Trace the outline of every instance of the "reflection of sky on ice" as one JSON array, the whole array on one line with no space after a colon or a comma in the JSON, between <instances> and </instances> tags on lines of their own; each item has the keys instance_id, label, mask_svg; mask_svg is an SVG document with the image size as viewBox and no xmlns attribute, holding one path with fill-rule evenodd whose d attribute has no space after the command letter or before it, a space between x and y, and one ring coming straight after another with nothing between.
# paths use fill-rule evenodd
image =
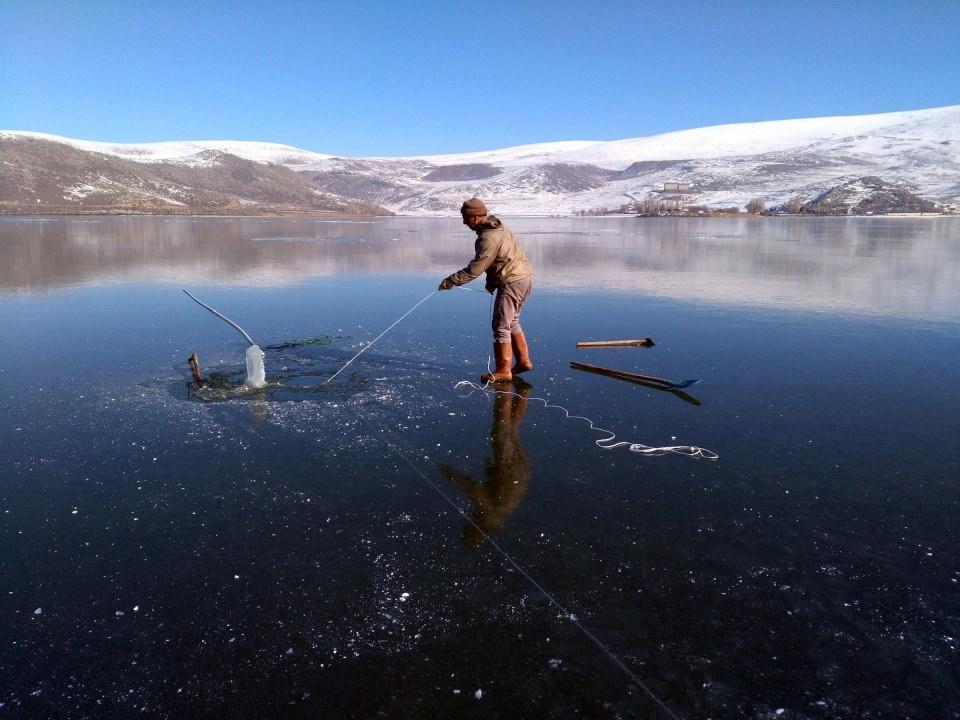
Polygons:
<instances>
[{"instance_id":1,"label":"reflection of sky on ice","mask_svg":"<svg viewBox=\"0 0 960 720\"><path fill-rule=\"evenodd\" d=\"M502 401L453 388L484 371L489 351L489 296L482 292L437 293L328 385L325 380L436 285L423 286L465 261L463 230L437 222L439 244L421 237L397 255L329 257L337 272L288 281L305 254L231 258L229 243L195 237L160 253L84 235L99 261L57 238L32 238L34 257L6 248L30 287L0 295L0 334L9 340L0 370L0 594L0 626L10 629L0 651L0 702L24 716L126 716L129 709L172 718L210 707L218 715L268 714L276 702L303 714L368 717L390 710L402 716L594 716L657 717L661 711L512 565L485 544L473 549L466 518L486 524L499 546L682 717L793 714L798 717L943 716L955 711L957 549L952 542L957 489L957 325L935 312L921 318L802 311L787 302L766 309L609 289L610 273L585 291L550 283L571 268L610 269L617 254L640 259L618 235L565 235L531 245L543 279L523 315L535 360L530 393L638 443L699 445L719 452L717 463L599 450L585 425L531 400L515 427ZM862 255L873 279L905 275L891 291L903 297L931 256L942 260L935 283L957 271L936 223L918 224L906 239L871 231L826 250L831 257ZM267 389L242 389L244 343L235 331L194 304L172 282L190 258L223 263L224 274L276 273L285 283L262 287L198 279L197 295L240 324L266 351ZM719 280L768 273L782 282L800 266L798 296L809 298L827 264L802 246L815 240L757 239L761 252L715 257ZM696 377L697 406L666 393L570 369L571 359L679 380ZM680 238L656 248L645 238L650 265L690 281ZM653 336L653 349L575 350L577 340ZM375 222L365 245L381 249L406 221ZM208 386L192 387L185 360L197 351ZM699 256L724 241L691 227ZM882 297L885 290L867 282L854 291L858 303ZM139 262L149 262L154 283L129 281ZM120 228L152 227L152 222L119 220ZM906 665L913 669L909 689L898 682ZM937 285L930 308L949 296Z\"/></svg>"}]
</instances>

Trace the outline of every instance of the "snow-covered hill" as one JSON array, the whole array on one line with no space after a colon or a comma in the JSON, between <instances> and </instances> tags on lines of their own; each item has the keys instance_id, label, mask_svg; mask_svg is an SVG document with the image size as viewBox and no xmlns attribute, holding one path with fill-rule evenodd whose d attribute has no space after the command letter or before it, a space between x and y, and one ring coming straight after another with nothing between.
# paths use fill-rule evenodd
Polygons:
<instances>
[{"instance_id":1,"label":"snow-covered hill","mask_svg":"<svg viewBox=\"0 0 960 720\"><path fill-rule=\"evenodd\" d=\"M4 144L36 140L69 145L72 149L141 164L215 169L226 154L251 163L280 165L299 174L309 185L329 196L375 204L401 214L443 215L455 213L464 197L476 195L501 214L565 214L596 208L612 209L646 197L656 197L666 183L688 183L687 203L717 207L742 206L755 197L773 205L798 197L806 201L864 177L874 177L939 203L960 204L960 105L949 107L874 115L816 118L724 125L624 140L556 142L469 153L412 157L341 158L274 143L214 141L120 144L84 141L37 133L0 131L0 161L4 160ZM64 199L69 200L71 189L63 188Z\"/></svg>"},{"instance_id":2,"label":"snow-covered hill","mask_svg":"<svg viewBox=\"0 0 960 720\"><path fill-rule=\"evenodd\" d=\"M260 163L272 163L290 166L327 159L332 157L281 144L245 141L172 141L136 144L112 143L80 140L43 133L0 131L0 140L19 137L32 138L65 144L80 150L108 155L131 161L147 163L169 162L192 166L205 165L201 157L208 151L217 151Z\"/></svg>"}]
</instances>

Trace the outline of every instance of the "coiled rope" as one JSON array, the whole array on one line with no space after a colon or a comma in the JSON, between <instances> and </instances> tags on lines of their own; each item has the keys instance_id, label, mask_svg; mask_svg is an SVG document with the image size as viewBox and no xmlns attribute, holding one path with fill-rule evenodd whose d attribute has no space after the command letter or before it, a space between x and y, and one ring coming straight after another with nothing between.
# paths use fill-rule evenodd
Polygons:
<instances>
[{"instance_id":1,"label":"coiled rope","mask_svg":"<svg viewBox=\"0 0 960 720\"><path fill-rule=\"evenodd\" d=\"M651 456L670 454L679 454L697 459L718 460L718 455L712 451L696 446L683 445L655 447L633 442L623 441L614 442L617 436L613 431L595 425L591 419L586 417L573 415L565 407L549 403L546 399L538 397L527 397L526 400L534 400L543 403L545 409L554 408L562 411L566 418L581 420L587 423L590 429L608 434L608 437L602 438L595 441L596 446L604 450L614 450L626 446L630 452ZM468 380L461 380L455 384L454 389L466 386L486 394L509 394L524 399L521 395L512 391L489 389L492 381L486 381L482 386ZM490 304L490 313L492 318L493 310L493 299L491 295ZM488 373L492 372L490 367L492 358L488 355Z\"/></svg>"},{"instance_id":2,"label":"coiled rope","mask_svg":"<svg viewBox=\"0 0 960 720\"><path fill-rule=\"evenodd\" d=\"M596 446L603 450L613 450L625 447L631 452L647 456L657 456L669 454L683 455L696 459L717 460L719 456L712 451L697 446L685 445L661 446L657 447L635 442L616 440L617 436L613 431L597 426L590 418L571 414L567 408L551 403L541 397L528 397L527 400L534 400L543 403L545 409L555 409L563 411L565 418L584 421L592 431L607 433L607 437L601 438L595 441ZM435 289L425 296L352 357L323 384L329 383L366 351L437 292ZM483 385L479 385L469 380L460 380L454 385L454 389L465 387L471 388L471 392L478 391L487 394L509 394L519 397L523 397L515 392L488 388L492 385L489 381ZM488 354L488 371L492 360ZM491 317L493 309L493 299L491 295ZM471 290L461 286L460 290Z\"/></svg>"},{"instance_id":3,"label":"coiled rope","mask_svg":"<svg viewBox=\"0 0 960 720\"><path fill-rule=\"evenodd\" d=\"M617 436L613 431L597 426L591 419L584 416L572 415L569 410L562 406L550 403L546 399L538 397L527 397L526 401L535 400L543 403L545 409L557 409L563 412L566 419L582 420L588 424L589 429L608 434L608 437L602 438L595 441L596 446L604 450L613 450L625 447L631 452L649 456L656 456L670 454L684 455L696 459L717 460L719 456L710 450L696 446L682 445L653 447L640 443L624 441L615 441ZM480 391L486 394L509 394L523 399L522 395L512 391L502 390L491 390L489 382L481 386L469 380L460 380L453 388L469 387L473 390L463 397L468 397L474 391Z\"/></svg>"}]
</instances>

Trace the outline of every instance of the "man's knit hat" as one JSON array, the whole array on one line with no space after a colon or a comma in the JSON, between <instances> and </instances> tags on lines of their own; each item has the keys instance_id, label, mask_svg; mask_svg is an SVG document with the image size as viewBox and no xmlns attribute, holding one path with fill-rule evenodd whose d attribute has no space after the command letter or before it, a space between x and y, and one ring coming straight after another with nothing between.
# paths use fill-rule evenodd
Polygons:
<instances>
[{"instance_id":1,"label":"man's knit hat","mask_svg":"<svg viewBox=\"0 0 960 720\"><path fill-rule=\"evenodd\" d=\"M487 216L487 209L482 201L474 197L464 202L461 208L461 214L464 216Z\"/></svg>"}]
</instances>

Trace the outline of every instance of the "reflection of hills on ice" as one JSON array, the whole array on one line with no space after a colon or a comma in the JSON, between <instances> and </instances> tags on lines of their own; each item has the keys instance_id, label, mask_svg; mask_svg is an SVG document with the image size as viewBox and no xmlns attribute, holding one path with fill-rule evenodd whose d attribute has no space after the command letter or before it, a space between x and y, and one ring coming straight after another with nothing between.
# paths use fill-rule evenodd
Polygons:
<instances>
[{"instance_id":1,"label":"reflection of hills on ice","mask_svg":"<svg viewBox=\"0 0 960 720\"><path fill-rule=\"evenodd\" d=\"M356 221L332 221L285 218L239 218L159 217L125 217L99 220L62 218L47 222L0 221L0 236L5 252L4 263L0 268L0 290L40 290L78 285L129 282L223 283L257 287L295 283L311 277L337 275L350 270L385 271L400 267L429 266L427 245L407 242L415 229L364 222L364 237L358 237Z\"/></svg>"},{"instance_id":2,"label":"reflection of hills on ice","mask_svg":"<svg viewBox=\"0 0 960 720\"><path fill-rule=\"evenodd\" d=\"M544 243L538 246L543 255L533 261L554 271L539 284L563 290L592 290L600 282L608 290L633 292L674 299L821 311L835 311L939 319L957 317L960 258L960 247L953 241L960 221L948 218L927 223L905 218L836 218L815 220L777 218L769 219L733 219L717 223L695 219L677 222L673 219L638 220L647 230L642 237L627 234L618 239L569 238L562 246Z\"/></svg>"},{"instance_id":3,"label":"reflection of hills on ice","mask_svg":"<svg viewBox=\"0 0 960 720\"><path fill-rule=\"evenodd\" d=\"M932 318L956 317L960 247L954 241L958 219L866 218L797 219L793 218L701 219L620 217L591 219L509 219L537 270L538 287L562 291L590 290L596 287L685 300ZM0 266L0 291L38 291L87 284L127 282L238 285L260 287L297 283L312 277L369 276L442 276L464 263L472 242L457 221L390 218L367 223L359 240L356 223L286 218L133 218L96 221L61 219L50 222L0 222L0 247L4 247L4 261Z\"/></svg>"}]
</instances>

